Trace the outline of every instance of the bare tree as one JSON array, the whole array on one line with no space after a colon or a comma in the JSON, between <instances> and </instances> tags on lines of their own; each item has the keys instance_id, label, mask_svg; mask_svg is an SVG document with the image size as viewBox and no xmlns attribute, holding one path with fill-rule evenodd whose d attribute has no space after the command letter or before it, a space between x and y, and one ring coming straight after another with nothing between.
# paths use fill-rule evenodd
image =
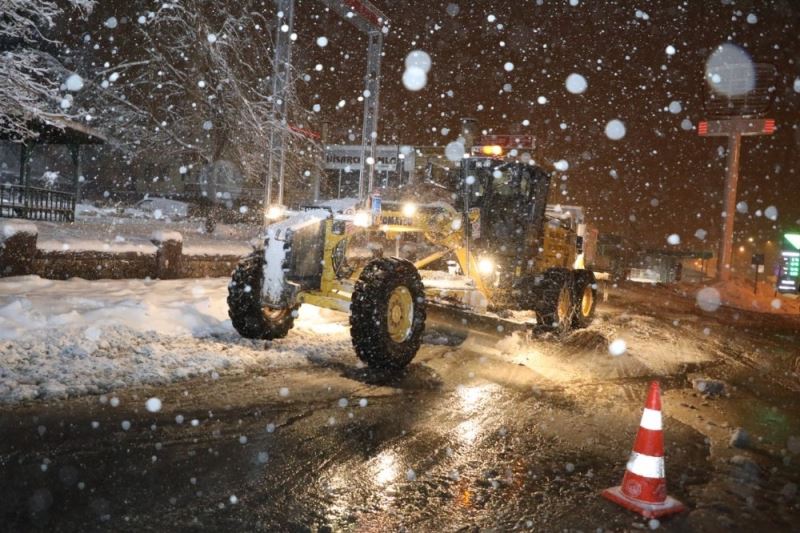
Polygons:
<instances>
[{"instance_id":1,"label":"bare tree","mask_svg":"<svg viewBox=\"0 0 800 533\"><path fill-rule=\"evenodd\" d=\"M0 134L16 137L20 140L36 136L30 126L33 119L43 119L56 108L54 103L58 101L58 90L60 83L51 76L55 60L52 56L33 47L37 43L49 41L44 33L55 25L55 18L62 12L53 2L33 0L0 0L0 77Z\"/></svg>"},{"instance_id":2,"label":"bare tree","mask_svg":"<svg viewBox=\"0 0 800 533\"><path fill-rule=\"evenodd\" d=\"M156 153L176 166L210 165L224 158L230 159L239 167L251 187L261 186L266 176L266 155L272 128L284 128L290 138L289 174L302 181L311 170L318 151L314 143L285 124L273 121L270 76L272 72L271 30L273 25L264 13L262 2L184 0L160 4L157 10L139 13L128 35L136 45L127 49L125 60L96 74L106 81L113 76L118 82L110 97L137 115L139 123L119 133L139 154L150 156ZM310 114L304 111L292 91L289 98L291 119L305 124Z\"/></svg>"},{"instance_id":3,"label":"bare tree","mask_svg":"<svg viewBox=\"0 0 800 533\"><path fill-rule=\"evenodd\" d=\"M48 0L0 0L0 134L20 142L37 136L34 125L37 121L53 123L53 119L69 116L72 99L62 94L71 88L64 83L72 73L62 65L57 56L59 42L49 36L63 10L55 3ZM70 4L84 16L90 15L96 0L69 0ZM72 88L82 86L83 80L78 76L71 81ZM61 122L54 122L57 127Z\"/></svg>"}]
</instances>

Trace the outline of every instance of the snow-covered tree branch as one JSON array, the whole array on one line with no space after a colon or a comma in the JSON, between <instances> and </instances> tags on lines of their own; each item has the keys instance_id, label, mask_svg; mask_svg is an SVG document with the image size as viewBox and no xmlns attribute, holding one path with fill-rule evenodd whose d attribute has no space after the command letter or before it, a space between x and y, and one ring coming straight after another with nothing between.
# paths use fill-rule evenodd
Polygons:
<instances>
[{"instance_id":1,"label":"snow-covered tree branch","mask_svg":"<svg viewBox=\"0 0 800 533\"><path fill-rule=\"evenodd\" d=\"M161 4L157 10L130 13L131 24L125 36L137 45L126 47L125 53L116 66L112 64L96 71L96 82L111 91L116 106L133 113L139 118L120 134L137 153L143 156L162 158L171 165L198 170L223 159L234 161L252 187L264 183L270 132L275 128L283 128L295 146L289 164L289 171L300 177L313 163L315 148L313 143L273 120L270 77L272 70L271 32L273 25L265 9L232 1L220 1L210 5L199 0L186 0ZM291 117L301 123L307 120L293 93L289 97Z\"/></svg>"}]
</instances>

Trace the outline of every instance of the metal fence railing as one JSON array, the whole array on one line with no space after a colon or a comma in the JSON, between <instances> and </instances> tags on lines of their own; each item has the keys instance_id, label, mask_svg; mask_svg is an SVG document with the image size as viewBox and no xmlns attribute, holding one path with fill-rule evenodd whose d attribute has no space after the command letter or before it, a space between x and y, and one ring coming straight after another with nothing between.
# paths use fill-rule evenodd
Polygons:
<instances>
[{"instance_id":1,"label":"metal fence railing","mask_svg":"<svg viewBox=\"0 0 800 533\"><path fill-rule=\"evenodd\" d=\"M12 184L0 184L0 217L51 221L70 222L74 221L75 213L75 197L72 193Z\"/></svg>"}]
</instances>

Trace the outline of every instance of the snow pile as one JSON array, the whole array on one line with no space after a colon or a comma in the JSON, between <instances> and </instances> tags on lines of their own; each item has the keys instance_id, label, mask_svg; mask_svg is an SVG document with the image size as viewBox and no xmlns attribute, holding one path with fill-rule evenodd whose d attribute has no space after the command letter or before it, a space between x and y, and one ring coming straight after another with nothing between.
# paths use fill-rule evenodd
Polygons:
<instances>
[{"instance_id":1,"label":"snow pile","mask_svg":"<svg viewBox=\"0 0 800 533\"><path fill-rule=\"evenodd\" d=\"M0 403L39 398L54 398L101 392L124 386L165 383L212 372L241 372L253 367L306 365L309 358L325 361L332 356L352 356L346 315L304 306L287 338L269 343L244 339L234 331L227 316L227 278L195 280L154 281L132 280L87 280L52 281L33 276L0 279Z\"/></svg>"},{"instance_id":2,"label":"snow pile","mask_svg":"<svg viewBox=\"0 0 800 533\"><path fill-rule=\"evenodd\" d=\"M226 254L244 256L252 251L251 238L259 233L259 228L246 224L217 224L213 233L207 234L203 221L191 219L177 220L119 216L115 208L94 208L85 204L80 204L77 221L69 224L43 221L38 221L38 248L44 251L72 251L133 252L152 254L157 250L149 238L157 231L180 232L183 237L183 253L189 255L206 255Z\"/></svg>"},{"instance_id":3,"label":"snow pile","mask_svg":"<svg viewBox=\"0 0 800 533\"><path fill-rule=\"evenodd\" d=\"M88 216L91 217L104 215L109 216L117 214L117 209L112 207L102 208L92 205L93 204L77 203L75 209L76 217Z\"/></svg>"},{"instance_id":4,"label":"snow pile","mask_svg":"<svg viewBox=\"0 0 800 533\"><path fill-rule=\"evenodd\" d=\"M152 242L162 243L168 241L182 242L183 240L182 234L176 231L162 230L157 230L151 233L151 239Z\"/></svg>"},{"instance_id":5,"label":"snow pile","mask_svg":"<svg viewBox=\"0 0 800 533\"><path fill-rule=\"evenodd\" d=\"M2 223L2 231L0 231L0 243L4 242L7 239L17 234L21 234L38 235L37 226L31 223L13 220Z\"/></svg>"},{"instance_id":6,"label":"snow pile","mask_svg":"<svg viewBox=\"0 0 800 533\"><path fill-rule=\"evenodd\" d=\"M790 298L784 295L776 294L775 287L772 283L759 282L757 290L754 295L754 283L752 279L734 278L728 281L715 283L709 287L692 284L684 283L679 286L679 290L690 294L696 293L698 305L704 310L713 312L721 305L744 310L778 314L795 315L800 314L800 300Z\"/></svg>"}]
</instances>

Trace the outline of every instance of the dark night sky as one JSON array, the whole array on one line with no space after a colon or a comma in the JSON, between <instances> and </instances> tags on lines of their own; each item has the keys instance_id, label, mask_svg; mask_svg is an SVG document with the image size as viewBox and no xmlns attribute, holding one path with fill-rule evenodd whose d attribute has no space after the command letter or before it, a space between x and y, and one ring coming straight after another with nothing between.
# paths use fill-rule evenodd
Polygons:
<instances>
[{"instance_id":1,"label":"dark night sky","mask_svg":"<svg viewBox=\"0 0 800 533\"><path fill-rule=\"evenodd\" d=\"M533 157L552 169L552 161L568 160L566 203L582 204L602 230L623 232L660 247L670 233L679 233L686 248L709 248L718 235L725 161L722 138L699 138L695 130L685 132L680 123L687 118L695 125L706 116L703 107L705 61L717 45L729 41L745 49L755 62L773 63L778 71L770 116L777 119L779 130L772 136L744 140L739 199L748 202L750 214L737 216L737 233L765 240L775 238L774 223L752 213L773 204L779 210L778 226L785 228L800 225L800 151L800 95L792 87L800 71L800 3L787 0L766 2L715 0L693 1L585 1L571 7L569 1L469 1L376 1L393 23L386 42L381 99L380 143L445 144L457 136L460 116L476 117L483 128L499 132L533 133L538 144ZM320 114L340 126L349 126L360 136L361 104L355 100L362 89L365 42L359 34L311 0L298 1L296 65L313 75L300 93L323 108ZM410 93L401 83L404 57L414 48L428 52L434 61L425 89ZM588 80L588 91L578 96L565 89L565 78L574 71ZM616 117L626 123L626 138L614 142L604 135L605 124ZM682 103L682 112L674 115L665 109L674 99ZM319 35L327 36L331 45L321 50L313 44ZM705 245L692 237L697 229L709 231ZM349 102L342 110L334 109L341 98ZM664 51L669 44L678 50L672 57ZM455 17L448 13L450 3L459 7ZM317 61L325 67L322 73L312 71ZM510 73L502 67L508 60L515 65ZM758 18L755 24L746 21L751 12ZM648 20L636 16L637 9L647 13ZM539 95L548 98L545 106L537 103ZM501 91L508 82L512 91Z\"/></svg>"}]
</instances>

